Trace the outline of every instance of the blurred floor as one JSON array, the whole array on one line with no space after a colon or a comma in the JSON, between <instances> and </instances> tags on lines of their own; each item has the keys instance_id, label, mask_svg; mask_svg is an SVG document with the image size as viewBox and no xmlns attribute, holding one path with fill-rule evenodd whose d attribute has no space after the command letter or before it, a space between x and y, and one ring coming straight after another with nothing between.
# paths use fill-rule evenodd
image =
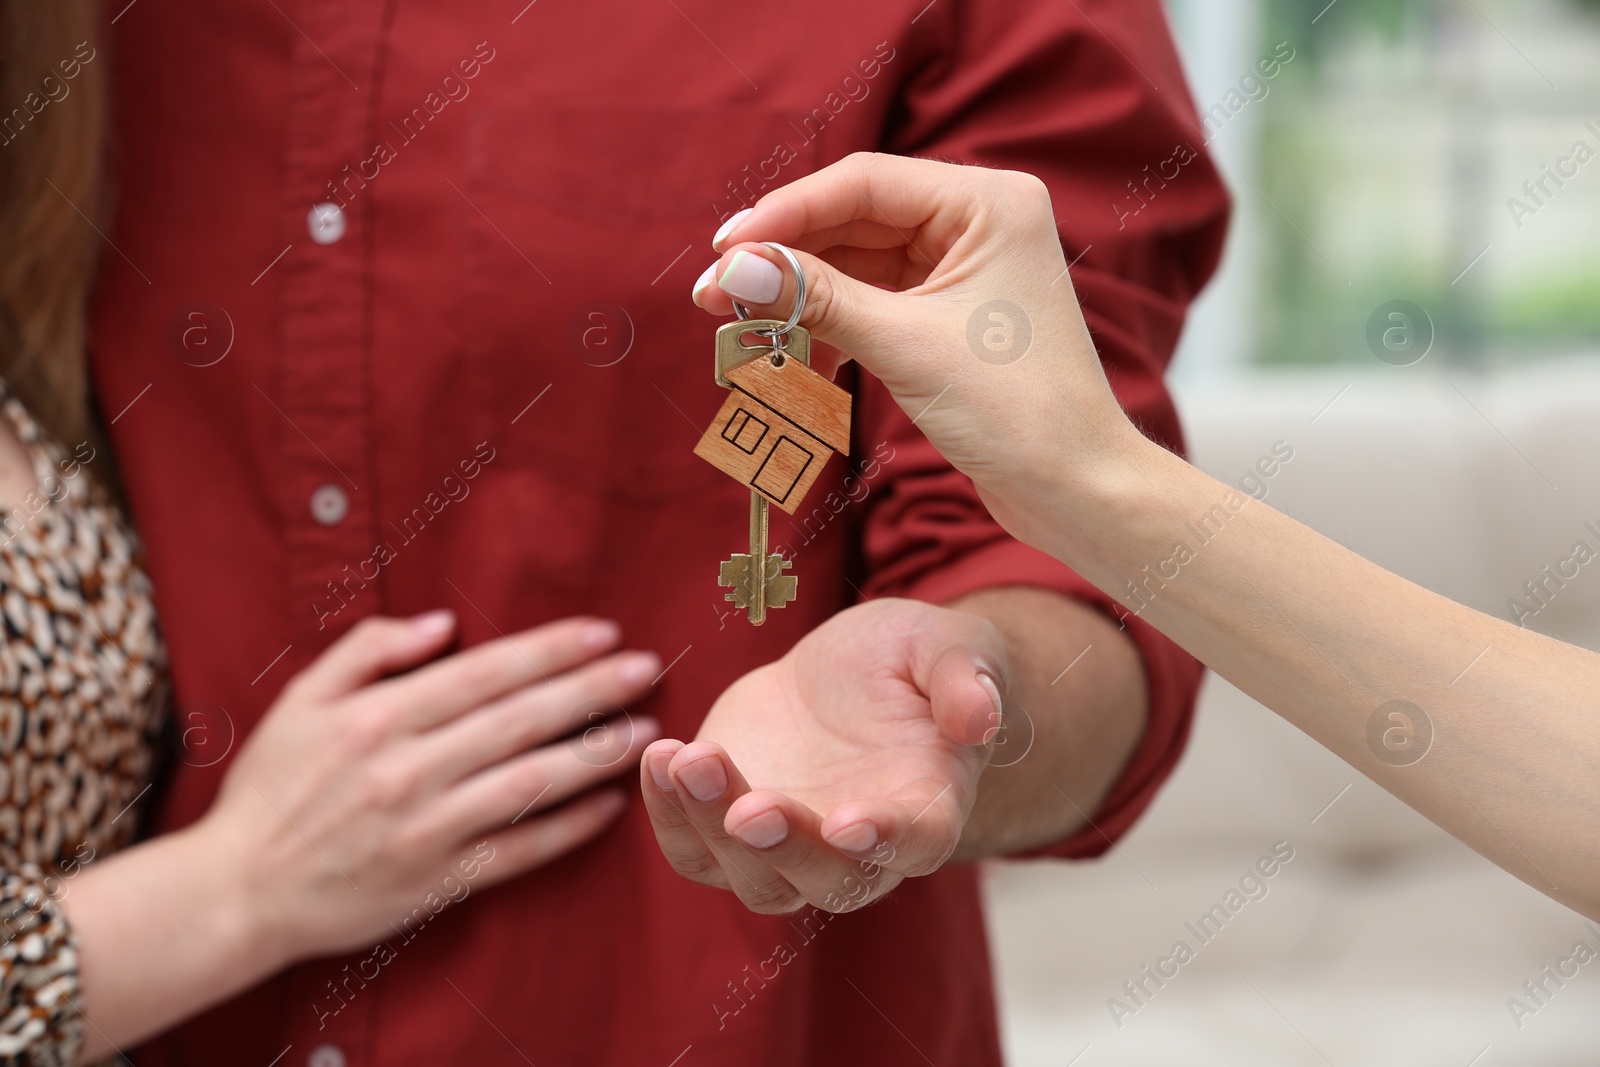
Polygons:
<instances>
[{"instance_id":1,"label":"blurred floor","mask_svg":"<svg viewBox=\"0 0 1600 1067\"><path fill-rule=\"evenodd\" d=\"M1139 827L1101 862L995 864L987 882L1008 1055L1017 1067L1220 1065L1230 1067L1592 1066L1600 1062L1600 959L1589 962L1518 1026L1507 999L1536 1006L1521 987L1585 942L1600 951L1600 931L1461 846L1227 683L1207 681L1193 742L1180 769ZM1581 534L1582 519L1600 516L1600 373L1586 361L1504 379L1449 379L1437 373L1361 378L1323 415L1310 420L1352 377L1242 384L1183 403L1197 458L1212 473L1243 472L1278 439L1293 442L1297 455L1274 480L1271 501L1369 556L1438 590L1504 616L1506 600ZM1296 854L1210 942L1202 945L1189 928L1281 840ZM1599 572L1575 582L1540 620L1592 648L1600 627ZM1180 937L1196 949L1193 958L1133 1013L1115 1021L1108 1000L1135 1006L1122 987L1167 955Z\"/></svg>"},{"instance_id":2,"label":"blurred floor","mask_svg":"<svg viewBox=\"0 0 1600 1067\"><path fill-rule=\"evenodd\" d=\"M1600 1063L1600 960L1587 965L1519 1029L1505 1003L1543 968L1568 955L1578 939L1600 947L1579 916L1543 897L1436 830L1237 691L1212 678L1189 758L1145 822L1103 861L1087 864L1040 862L993 865L987 882L1008 1053L1014 1067L1156 1067L1162 1065L1237 1067L1489 1067L1506 1064L1585 1067ZM1177 938L1199 945L1186 926L1204 914L1277 839L1291 842L1296 857L1268 882L1269 895L1247 905L1135 1014L1116 1024L1106 1002L1114 996L1131 1005L1121 986L1168 953ZM1353 788L1313 825L1319 806L1288 803L1274 788L1284 766L1274 752L1291 749L1297 766L1315 765L1325 804L1353 781ZM1352 846L1372 819L1401 825L1436 838L1423 846ZM1216 834L1185 847L1161 832L1198 804L1219 819ZM1254 823L1270 809L1282 827L1280 836L1229 834L1225 821L1232 806L1241 822ZM1238 785L1225 805L1209 793L1206 768L1228 766ZM1270 736L1266 742L1242 753L1233 740L1246 730Z\"/></svg>"}]
</instances>

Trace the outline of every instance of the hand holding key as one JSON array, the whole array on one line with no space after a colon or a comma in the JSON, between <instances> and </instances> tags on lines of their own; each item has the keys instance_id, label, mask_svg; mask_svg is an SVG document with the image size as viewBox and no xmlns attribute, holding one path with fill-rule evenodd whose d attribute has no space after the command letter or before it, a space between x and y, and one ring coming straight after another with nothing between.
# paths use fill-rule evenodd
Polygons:
<instances>
[{"instance_id":1,"label":"hand holding key","mask_svg":"<svg viewBox=\"0 0 1600 1067\"><path fill-rule=\"evenodd\" d=\"M793 253L780 245L772 245L794 268L798 284L793 311L788 321L756 320L736 300L732 303L741 320L718 329L714 356L715 382L732 392L694 452L751 490L750 553L736 555L722 564L718 584L734 589L725 598L746 611L751 625L762 625L768 608L782 608L797 595L797 578L783 573L792 563L768 551L768 505L775 504L793 515L833 452L849 453L851 395L809 369L809 333L797 324L805 305L805 278ZM765 340L752 346L746 339L751 336Z\"/></svg>"},{"instance_id":2,"label":"hand holding key","mask_svg":"<svg viewBox=\"0 0 1600 1067\"><path fill-rule=\"evenodd\" d=\"M786 313L797 292L792 267L757 241L780 241L793 249L810 285L799 323L873 372L948 461L974 479L994 516L1022 539L1042 544L1057 517L1043 509L1060 491L1048 477L1066 468L1076 483L1092 491L1105 471L1142 442L1111 392L1078 306L1044 184L1027 174L860 152L766 194L751 210L728 221L714 243L724 257L696 284L695 301L713 314L726 314L737 297L759 313Z\"/></svg>"}]
</instances>

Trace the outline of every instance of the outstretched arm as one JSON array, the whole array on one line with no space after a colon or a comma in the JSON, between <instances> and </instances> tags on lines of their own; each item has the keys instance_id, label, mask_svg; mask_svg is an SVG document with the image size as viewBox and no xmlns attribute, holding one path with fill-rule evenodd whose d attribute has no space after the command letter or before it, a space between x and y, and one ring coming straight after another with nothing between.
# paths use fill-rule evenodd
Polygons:
<instances>
[{"instance_id":1,"label":"outstretched arm","mask_svg":"<svg viewBox=\"0 0 1600 1067\"><path fill-rule=\"evenodd\" d=\"M1168 453L1128 436L1099 480L1062 479L1048 513L1050 549L1108 592L1122 592L1130 608L1228 679L1446 830L1524 881L1592 918L1600 918L1600 775L1600 655L1481 614L1398 577L1266 505L1227 487Z\"/></svg>"}]
</instances>

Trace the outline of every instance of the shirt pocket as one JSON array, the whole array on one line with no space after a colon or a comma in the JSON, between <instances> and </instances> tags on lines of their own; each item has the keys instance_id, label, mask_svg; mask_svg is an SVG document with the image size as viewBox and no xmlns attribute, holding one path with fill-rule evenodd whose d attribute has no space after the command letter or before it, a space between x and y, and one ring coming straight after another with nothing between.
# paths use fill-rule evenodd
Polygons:
<instances>
[{"instance_id":1,"label":"shirt pocket","mask_svg":"<svg viewBox=\"0 0 1600 1067\"><path fill-rule=\"evenodd\" d=\"M690 301L691 283L715 257L709 242L720 220L770 190L815 169L816 150L780 115L740 107L545 103L510 107L485 101L470 132L464 205L464 348L489 425L500 425L509 464L532 469L571 488L622 501L651 504L733 483L692 452L726 395L713 380L713 336L719 323ZM540 400L522 413L516 410L536 395Z\"/></svg>"}]
</instances>

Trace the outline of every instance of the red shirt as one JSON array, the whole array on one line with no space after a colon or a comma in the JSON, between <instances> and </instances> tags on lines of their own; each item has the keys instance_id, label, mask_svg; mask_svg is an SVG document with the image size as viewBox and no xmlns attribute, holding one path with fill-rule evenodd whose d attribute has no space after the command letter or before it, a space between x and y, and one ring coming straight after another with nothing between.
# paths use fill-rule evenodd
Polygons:
<instances>
[{"instance_id":1,"label":"red shirt","mask_svg":"<svg viewBox=\"0 0 1600 1067\"><path fill-rule=\"evenodd\" d=\"M690 737L717 693L864 593L944 600L999 583L1042 585L1112 610L1081 578L1007 537L874 382L856 380L855 456L834 462L792 523L775 513L773 541L794 551L801 597L757 630L732 614L714 577L745 535L747 494L691 452L725 395L711 381L713 323L687 299L717 222L762 191L862 148L1021 168L1048 181L1077 285L1121 400L1152 436L1178 448L1178 422L1160 379L1185 311L1218 258L1228 201L1202 143L1157 0L825 1L760 7L717 0L623 3L142 0L117 18L120 201L96 310L93 355L99 402L112 426L170 644L178 713L247 735L287 679L361 616L454 607L468 644L577 612L609 615L673 665L647 706L671 736ZM600 840L559 862L446 909L412 937L341 959L311 961L193 1020L142 1053L148 1065L271 1062L351 1065L521 1064L610 1065L996 1064L1000 1054L975 872L960 867L902 885L884 904L846 917L763 917L674 875L659 854L639 804ZM1195 663L1135 620L1151 691L1149 731L1092 829L1054 852L1093 856L1130 825L1179 756L1198 680ZM181 827L208 808L227 762L189 752L176 761L156 829ZM320 203L342 205L339 216L307 223ZM1173 174L1174 147L1203 150Z\"/></svg>"}]
</instances>

